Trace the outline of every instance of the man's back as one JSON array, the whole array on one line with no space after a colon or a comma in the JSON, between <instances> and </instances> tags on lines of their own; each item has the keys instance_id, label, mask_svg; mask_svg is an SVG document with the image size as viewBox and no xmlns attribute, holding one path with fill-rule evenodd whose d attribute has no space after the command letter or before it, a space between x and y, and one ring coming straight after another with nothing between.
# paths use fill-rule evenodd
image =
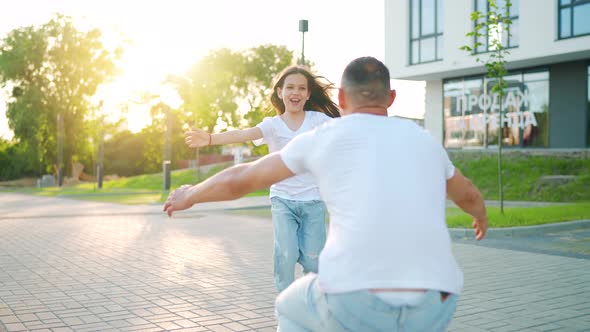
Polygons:
<instances>
[{"instance_id":1,"label":"man's back","mask_svg":"<svg viewBox=\"0 0 590 332\"><path fill-rule=\"evenodd\" d=\"M434 141L430 135L410 121L397 118L363 114L354 114L343 118L334 120L320 128L314 133L302 138L301 144L293 144L306 154L303 166L314 175L330 214L330 225L328 241L320 257L319 277L322 288L327 292L342 292L372 288L415 288L436 289L455 293L459 293L462 286L462 275L452 255L449 237L445 222L446 180L452 176L454 169L442 147ZM287 166L291 151L284 153Z\"/></svg>"}]
</instances>

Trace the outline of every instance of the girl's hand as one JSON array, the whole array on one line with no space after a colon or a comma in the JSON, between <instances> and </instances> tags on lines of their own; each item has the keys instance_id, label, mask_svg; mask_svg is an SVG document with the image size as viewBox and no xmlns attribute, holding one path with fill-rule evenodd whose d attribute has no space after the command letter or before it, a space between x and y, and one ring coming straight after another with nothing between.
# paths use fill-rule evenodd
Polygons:
<instances>
[{"instance_id":1,"label":"girl's hand","mask_svg":"<svg viewBox=\"0 0 590 332\"><path fill-rule=\"evenodd\" d=\"M192 130L185 133L185 141L188 146L192 148L196 148L200 147L207 146L211 143L211 135L205 131L197 128L193 128Z\"/></svg>"}]
</instances>

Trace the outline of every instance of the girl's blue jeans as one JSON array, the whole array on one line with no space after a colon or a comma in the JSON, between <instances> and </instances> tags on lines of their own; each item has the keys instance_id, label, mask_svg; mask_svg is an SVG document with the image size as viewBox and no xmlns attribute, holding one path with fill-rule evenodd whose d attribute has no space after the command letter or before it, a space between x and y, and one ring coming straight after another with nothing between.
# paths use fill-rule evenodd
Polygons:
<instances>
[{"instance_id":1,"label":"girl's blue jeans","mask_svg":"<svg viewBox=\"0 0 590 332\"><path fill-rule=\"evenodd\" d=\"M326 209L324 204L321 200L299 201L280 198L275 196L271 198L271 207L274 235L274 276L277 289L280 292L286 288L294 281L295 267L296 263L301 263L304 273L312 272L317 273L318 269L318 257L326 242L326 228L325 221Z\"/></svg>"}]
</instances>

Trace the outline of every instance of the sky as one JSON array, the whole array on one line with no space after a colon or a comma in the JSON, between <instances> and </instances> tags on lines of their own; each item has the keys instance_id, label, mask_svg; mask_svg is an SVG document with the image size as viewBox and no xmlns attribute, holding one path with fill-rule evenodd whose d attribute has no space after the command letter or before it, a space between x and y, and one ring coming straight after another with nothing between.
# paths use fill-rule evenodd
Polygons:
<instances>
[{"instance_id":1,"label":"sky","mask_svg":"<svg viewBox=\"0 0 590 332\"><path fill-rule=\"evenodd\" d=\"M303 36L298 30L299 19L308 19L309 30L305 35L305 58L314 61L317 73L338 84L342 70L353 58L370 55L384 61L384 7L383 0L301 0L295 1L273 0L139 0L22 0L16 1L0 0L0 38L13 29L24 26L42 24L50 20L54 13L58 12L73 17L78 27L99 27L103 32L103 42L108 46L124 38L130 40L120 64L122 72L117 78L99 91L97 98L104 99L105 113L117 113L118 105L144 91L162 92L160 84L167 74L181 74L211 50L224 47L240 50L264 44L284 45L300 56ZM397 82L398 98L391 111L396 114L413 117L422 115L423 107L418 97L407 98L410 94L400 94L400 89L415 92L421 83L409 82ZM129 111L129 128L135 132L148 122L149 110L137 108ZM0 93L0 136L7 138L11 136L4 117L6 96Z\"/></svg>"}]
</instances>

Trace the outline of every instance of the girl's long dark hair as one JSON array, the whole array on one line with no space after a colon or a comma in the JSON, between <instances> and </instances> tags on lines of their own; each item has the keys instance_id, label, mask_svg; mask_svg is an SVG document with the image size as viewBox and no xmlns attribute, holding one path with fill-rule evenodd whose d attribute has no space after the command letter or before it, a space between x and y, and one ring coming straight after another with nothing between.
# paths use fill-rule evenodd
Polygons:
<instances>
[{"instance_id":1,"label":"girl's long dark hair","mask_svg":"<svg viewBox=\"0 0 590 332\"><path fill-rule=\"evenodd\" d=\"M306 102L304 106L304 110L308 110L321 112L332 118L340 117L339 107L334 103L330 97L329 92L330 89L334 88L334 84L322 76L316 76L310 73L305 67L295 65L286 68L278 75L273 86L273 92L271 96L271 102L278 115L285 113L285 106L282 100L278 95L277 88L282 88L286 77L293 74L301 74L305 76L307 80L308 88L310 92L310 98ZM322 82L323 79L327 82Z\"/></svg>"}]
</instances>

